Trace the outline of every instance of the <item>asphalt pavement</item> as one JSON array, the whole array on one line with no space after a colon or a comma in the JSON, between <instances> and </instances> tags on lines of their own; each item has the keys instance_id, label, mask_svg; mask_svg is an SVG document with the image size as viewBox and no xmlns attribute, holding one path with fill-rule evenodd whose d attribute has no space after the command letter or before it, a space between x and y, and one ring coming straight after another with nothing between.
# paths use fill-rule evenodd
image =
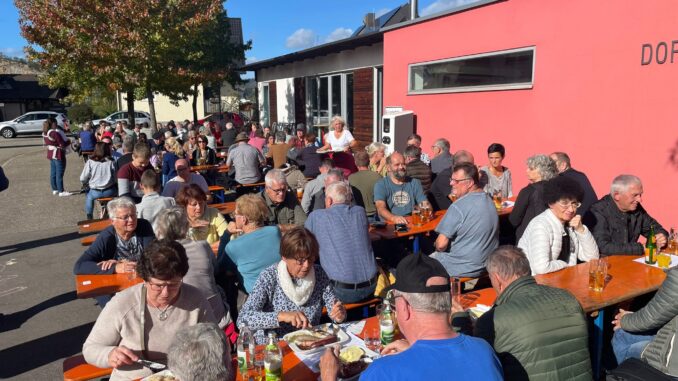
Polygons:
<instances>
[{"instance_id":1,"label":"asphalt pavement","mask_svg":"<svg viewBox=\"0 0 678 381\"><path fill-rule=\"evenodd\" d=\"M93 300L76 300L74 278L72 271L74 262L84 249L80 244L76 221L84 219L84 194L62 197L52 195L49 183L49 165L40 136L0 139L0 163L10 181L9 189L0 193L0 379L23 380L62 380L62 360L81 352L82 345L100 311ZM84 164L76 154L69 154L64 178L66 190L80 191L79 177Z\"/></svg>"}]
</instances>

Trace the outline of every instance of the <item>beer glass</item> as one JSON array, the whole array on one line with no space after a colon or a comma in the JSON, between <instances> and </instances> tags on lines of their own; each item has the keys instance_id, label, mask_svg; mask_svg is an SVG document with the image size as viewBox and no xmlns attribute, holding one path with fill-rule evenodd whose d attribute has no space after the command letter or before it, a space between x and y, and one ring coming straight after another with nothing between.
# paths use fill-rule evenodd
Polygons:
<instances>
[{"instance_id":1,"label":"beer glass","mask_svg":"<svg viewBox=\"0 0 678 381\"><path fill-rule=\"evenodd\" d=\"M657 255L657 263L658 267L663 269L667 269L670 267L671 263L671 255L664 252L661 253Z\"/></svg>"},{"instance_id":2,"label":"beer glass","mask_svg":"<svg viewBox=\"0 0 678 381\"><path fill-rule=\"evenodd\" d=\"M432 207L428 200L424 200L426 201L422 201L419 205L421 215L422 223L425 224L431 221L433 216L433 212Z\"/></svg>"},{"instance_id":3,"label":"beer glass","mask_svg":"<svg viewBox=\"0 0 678 381\"><path fill-rule=\"evenodd\" d=\"M418 205L414 205L413 207L412 214L412 224L415 226L421 226L423 225L422 220L422 215L420 207Z\"/></svg>"},{"instance_id":4,"label":"beer glass","mask_svg":"<svg viewBox=\"0 0 678 381\"><path fill-rule=\"evenodd\" d=\"M502 207L502 202L503 202L501 190L495 190L493 194L493 199L495 207L497 211L501 211Z\"/></svg>"},{"instance_id":5,"label":"beer glass","mask_svg":"<svg viewBox=\"0 0 678 381\"><path fill-rule=\"evenodd\" d=\"M605 284L605 280L607 273L607 261L603 258L599 259L594 259L589 262L589 289L590 289L596 292L602 292Z\"/></svg>"}]
</instances>

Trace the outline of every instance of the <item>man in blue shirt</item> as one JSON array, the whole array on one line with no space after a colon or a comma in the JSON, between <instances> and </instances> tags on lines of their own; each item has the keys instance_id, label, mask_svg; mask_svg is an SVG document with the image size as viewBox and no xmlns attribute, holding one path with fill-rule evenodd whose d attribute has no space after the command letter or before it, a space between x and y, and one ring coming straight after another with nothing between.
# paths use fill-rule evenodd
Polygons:
<instances>
[{"instance_id":1,"label":"man in blue shirt","mask_svg":"<svg viewBox=\"0 0 678 381\"><path fill-rule=\"evenodd\" d=\"M406 174L406 166L404 156L398 152L395 152L387 158L388 176L375 184L374 189L374 199L376 208L380 218L385 221L400 224L406 224L407 222L403 216L411 215L414 205L427 200L419 180L410 178Z\"/></svg>"},{"instance_id":2,"label":"man in blue shirt","mask_svg":"<svg viewBox=\"0 0 678 381\"><path fill-rule=\"evenodd\" d=\"M376 287L377 271L368 231L368 223L364 208L357 206L351 206L351 188L345 181L339 181L328 185L325 190L325 209L316 209L309 216L305 223L305 227L314 233L319 243L319 250L320 264L331 280L336 296L344 303L353 303L373 296Z\"/></svg>"},{"instance_id":3,"label":"man in blue shirt","mask_svg":"<svg viewBox=\"0 0 678 381\"><path fill-rule=\"evenodd\" d=\"M502 368L491 346L484 340L457 333L451 329L448 321L451 305L449 277L444 267L437 261L421 254L415 254L403 259L398 266L397 279L393 286L393 296L391 302L395 309L398 326L405 338L386 345L381 353L387 356L377 360L364 371L360 377L361 381L382 380L477 380L503 380ZM327 349L320 361L321 377L323 381L334 381L340 364L334 350Z\"/></svg>"}]
</instances>

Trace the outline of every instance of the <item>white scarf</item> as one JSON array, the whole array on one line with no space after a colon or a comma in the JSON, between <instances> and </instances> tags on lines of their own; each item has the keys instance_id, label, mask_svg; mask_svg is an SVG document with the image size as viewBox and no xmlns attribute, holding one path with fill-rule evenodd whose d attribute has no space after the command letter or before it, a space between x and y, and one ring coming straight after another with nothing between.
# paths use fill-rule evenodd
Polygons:
<instances>
[{"instance_id":1,"label":"white scarf","mask_svg":"<svg viewBox=\"0 0 678 381\"><path fill-rule=\"evenodd\" d=\"M278 281L283 291L288 298L298 306L300 307L306 304L312 293L315 285L315 274L313 266L311 266L310 270L306 277L297 279L295 283L288 271L287 266L284 260L282 260L277 264Z\"/></svg>"}]
</instances>

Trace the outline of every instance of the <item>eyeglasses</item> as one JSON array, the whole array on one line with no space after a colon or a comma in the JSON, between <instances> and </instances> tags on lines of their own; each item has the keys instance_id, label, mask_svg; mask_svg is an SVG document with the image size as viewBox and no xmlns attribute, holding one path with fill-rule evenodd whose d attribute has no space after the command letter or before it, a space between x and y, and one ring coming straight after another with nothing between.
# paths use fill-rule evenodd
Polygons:
<instances>
[{"instance_id":1,"label":"eyeglasses","mask_svg":"<svg viewBox=\"0 0 678 381\"><path fill-rule=\"evenodd\" d=\"M181 287L183 281L181 280L177 282L166 282L161 284L157 284L150 281L146 282L148 283L150 289L157 292L162 291L165 287L169 290L176 290Z\"/></svg>"},{"instance_id":2,"label":"eyeglasses","mask_svg":"<svg viewBox=\"0 0 678 381\"><path fill-rule=\"evenodd\" d=\"M112 219L129 221L134 220L138 217L134 214L128 214L130 215L112 217Z\"/></svg>"},{"instance_id":3,"label":"eyeglasses","mask_svg":"<svg viewBox=\"0 0 678 381\"><path fill-rule=\"evenodd\" d=\"M278 189L275 189L271 187L267 187L268 189L277 194L280 194L285 193L286 189L287 189L286 187Z\"/></svg>"},{"instance_id":4,"label":"eyeglasses","mask_svg":"<svg viewBox=\"0 0 678 381\"><path fill-rule=\"evenodd\" d=\"M308 262L310 263L314 261L314 258L312 257L306 257L302 258L293 258L296 262L297 264L301 266L302 265L306 262Z\"/></svg>"},{"instance_id":5,"label":"eyeglasses","mask_svg":"<svg viewBox=\"0 0 678 381\"><path fill-rule=\"evenodd\" d=\"M177 172L182 171L188 170L188 167L180 167L176 168L176 170Z\"/></svg>"},{"instance_id":6,"label":"eyeglasses","mask_svg":"<svg viewBox=\"0 0 678 381\"><path fill-rule=\"evenodd\" d=\"M573 202L569 203L561 201L558 201L557 204L564 209L567 209L571 207L575 209L577 209L581 206L581 202Z\"/></svg>"},{"instance_id":7,"label":"eyeglasses","mask_svg":"<svg viewBox=\"0 0 678 381\"><path fill-rule=\"evenodd\" d=\"M450 182L451 184L455 184L459 183L463 181L470 180L471 178L456 179L452 178L451 177Z\"/></svg>"}]
</instances>

